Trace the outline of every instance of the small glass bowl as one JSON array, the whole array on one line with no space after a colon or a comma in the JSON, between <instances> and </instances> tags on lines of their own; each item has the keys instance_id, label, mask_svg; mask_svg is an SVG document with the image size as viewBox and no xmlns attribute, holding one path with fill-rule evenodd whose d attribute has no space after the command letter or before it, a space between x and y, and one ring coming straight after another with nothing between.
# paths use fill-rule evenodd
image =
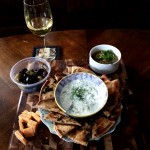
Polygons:
<instances>
[{"instance_id":1,"label":"small glass bowl","mask_svg":"<svg viewBox=\"0 0 150 150\"><path fill-rule=\"evenodd\" d=\"M47 79L49 76L51 71L51 67L49 63L49 62L42 58L36 57L30 57L23 59L19 61L11 68L10 73L10 77L13 82L24 92L27 93L31 93L39 90L43 84ZM34 70L45 69L47 71L47 75L41 80L35 83L31 84L27 84L19 83L15 78L16 74L18 74L22 69L26 68L29 70L33 69Z\"/></svg>"}]
</instances>

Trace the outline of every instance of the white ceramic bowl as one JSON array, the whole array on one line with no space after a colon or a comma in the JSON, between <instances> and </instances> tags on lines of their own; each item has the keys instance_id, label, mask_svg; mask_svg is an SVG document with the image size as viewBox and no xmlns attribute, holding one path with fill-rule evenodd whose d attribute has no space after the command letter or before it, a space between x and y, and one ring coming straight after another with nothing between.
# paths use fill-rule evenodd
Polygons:
<instances>
[{"instance_id":1,"label":"white ceramic bowl","mask_svg":"<svg viewBox=\"0 0 150 150\"><path fill-rule=\"evenodd\" d=\"M23 59L19 61L11 68L10 75L11 80L23 91L26 93L29 93L34 92L40 89L43 84L49 76L51 69L51 65L50 67L49 61L48 63L45 59L36 57L30 57ZM42 68L46 70L47 71L47 75L41 80L35 83L30 84L26 84L20 83L15 79L16 74L18 74L22 69L26 68L29 70L33 69L34 70L38 70Z\"/></svg>"},{"instance_id":2,"label":"white ceramic bowl","mask_svg":"<svg viewBox=\"0 0 150 150\"><path fill-rule=\"evenodd\" d=\"M59 81L57 85L54 93L56 102L59 107L66 113L71 116L77 118L81 118L90 116L95 114L101 110L103 108L107 101L108 96L108 92L107 88L105 84L100 78L95 75L89 73L79 72L81 73L77 73L71 74L65 77Z\"/></svg>"},{"instance_id":3,"label":"white ceramic bowl","mask_svg":"<svg viewBox=\"0 0 150 150\"><path fill-rule=\"evenodd\" d=\"M114 72L118 69L120 60L121 58L121 52L115 47L111 45L105 44L100 44L102 45L98 45L94 47L90 50L89 57L89 64L91 69L95 72L99 74L110 74ZM103 51L111 50L115 53L118 58L119 59L115 62L111 64L103 64L95 61L92 57L92 55L96 52L100 50L105 50Z\"/></svg>"}]
</instances>

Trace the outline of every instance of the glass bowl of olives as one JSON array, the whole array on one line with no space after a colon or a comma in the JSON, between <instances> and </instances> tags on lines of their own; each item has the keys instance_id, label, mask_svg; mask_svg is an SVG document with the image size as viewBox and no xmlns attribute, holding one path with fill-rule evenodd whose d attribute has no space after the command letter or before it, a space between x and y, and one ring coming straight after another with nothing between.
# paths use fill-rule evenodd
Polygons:
<instances>
[{"instance_id":1,"label":"glass bowl of olives","mask_svg":"<svg viewBox=\"0 0 150 150\"><path fill-rule=\"evenodd\" d=\"M31 93L40 90L41 87L46 80L48 78L51 71L51 67L48 61L42 58L36 57L30 57L23 59L19 61L11 68L10 75L11 80L23 91L26 93Z\"/></svg>"}]
</instances>

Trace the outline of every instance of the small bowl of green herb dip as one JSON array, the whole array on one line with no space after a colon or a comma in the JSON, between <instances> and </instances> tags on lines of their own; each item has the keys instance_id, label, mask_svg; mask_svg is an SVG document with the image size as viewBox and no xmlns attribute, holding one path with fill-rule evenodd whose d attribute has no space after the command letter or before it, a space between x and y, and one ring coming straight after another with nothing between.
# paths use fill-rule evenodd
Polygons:
<instances>
[{"instance_id":1,"label":"small bowl of green herb dip","mask_svg":"<svg viewBox=\"0 0 150 150\"><path fill-rule=\"evenodd\" d=\"M89 57L89 62L90 68L94 71L99 74L110 74L114 72L118 69L120 60L121 58L121 52L115 47L111 45L105 44L100 44L102 45L98 45L94 47L90 50Z\"/></svg>"}]
</instances>

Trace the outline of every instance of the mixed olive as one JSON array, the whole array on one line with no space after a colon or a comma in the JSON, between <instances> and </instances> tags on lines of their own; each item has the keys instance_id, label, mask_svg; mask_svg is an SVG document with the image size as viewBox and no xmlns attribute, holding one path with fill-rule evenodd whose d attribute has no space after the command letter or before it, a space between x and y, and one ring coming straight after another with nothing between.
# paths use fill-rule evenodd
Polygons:
<instances>
[{"instance_id":1,"label":"mixed olive","mask_svg":"<svg viewBox=\"0 0 150 150\"><path fill-rule=\"evenodd\" d=\"M15 78L17 82L25 84L32 84L38 82L44 78L45 78L48 72L44 69L34 70L33 69L29 70L26 68L22 69L19 73L16 74Z\"/></svg>"}]
</instances>

